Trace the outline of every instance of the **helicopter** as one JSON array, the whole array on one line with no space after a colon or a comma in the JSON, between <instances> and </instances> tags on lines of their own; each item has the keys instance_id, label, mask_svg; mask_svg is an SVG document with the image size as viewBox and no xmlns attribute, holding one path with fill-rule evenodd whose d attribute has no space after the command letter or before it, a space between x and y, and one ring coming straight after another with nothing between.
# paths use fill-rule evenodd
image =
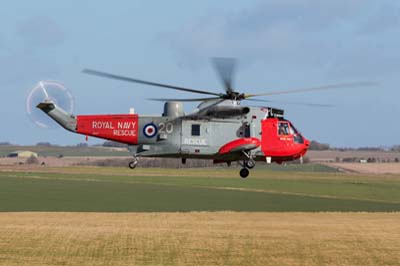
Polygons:
<instances>
[{"instance_id":1,"label":"helicopter","mask_svg":"<svg viewBox=\"0 0 400 266\"><path fill-rule=\"evenodd\" d=\"M341 88L353 86L361 86L372 85L368 82L348 83L300 89L277 91L255 94L247 94L235 90L232 83L235 66L235 60L231 58L214 58L213 62L217 73L221 79L224 89L223 93L195 89L147 81L90 69L83 69L83 73L116 80L205 95L208 97L179 99L154 98L149 99L164 102L163 114L156 116L131 113L125 114L74 115L62 109L54 99L45 99L36 106L65 129L75 133L118 142L126 144L133 157L128 166L132 169L136 168L140 157L151 157L180 158L184 165L187 159L211 159L215 164L226 163L229 167L232 162L238 162L241 167L239 174L243 178L249 177L250 169L255 168L256 162L276 163L280 164L286 161L302 160L309 147L310 143L284 115L284 110L265 106L251 106L241 105L242 101L269 102L269 100L256 98L261 96L265 96ZM192 113L184 113L183 102L201 102ZM309 105L328 106L329 105L311 104Z\"/></svg>"}]
</instances>

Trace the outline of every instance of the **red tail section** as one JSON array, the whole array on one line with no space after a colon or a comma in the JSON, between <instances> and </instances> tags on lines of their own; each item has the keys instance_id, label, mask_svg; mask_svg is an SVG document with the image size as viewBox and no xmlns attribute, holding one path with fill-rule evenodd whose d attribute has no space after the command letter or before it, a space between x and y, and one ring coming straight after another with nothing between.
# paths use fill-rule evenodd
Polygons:
<instances>
[{"instance_id":1,"label":"red tail section","mask_svg":"<svg viewBox=\"0 0 400 266\"><path fill-rule=\"evenodd\" d=\"M82 134L119 142L129 144L138 144L138 115L134 114L123 114L121 115L81 115L77 116L77 125L76 132Z\"/></svg>"}]
</instances>

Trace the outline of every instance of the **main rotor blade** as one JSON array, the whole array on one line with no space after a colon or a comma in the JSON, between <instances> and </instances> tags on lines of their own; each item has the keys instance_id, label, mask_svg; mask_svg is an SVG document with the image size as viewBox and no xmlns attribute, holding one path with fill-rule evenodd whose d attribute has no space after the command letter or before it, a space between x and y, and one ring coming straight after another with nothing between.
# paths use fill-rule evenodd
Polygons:
<instances>
[{"instance_id":1,"label":"main rotor blade","mask_svg":"<svg viewBox=\"0 0 400 266\"><path fill-rule=\"evenodd\" d=\"M95 70L89 69L85 69L81 71L87 74L94 75L107 78L119 80L136 83L142 84L167 88L176 90L189 92L203 94L219 96L222 94L217 93L193 89L181 87L170 85L152 82L150 81L141 80L123 76L117 75L112 74Z\"/></svg>"},{"instance_id":2,"label":"main rotor blade","mask_svg":"<svg viewBox=\"0 0 400 266\"><path fill-rule=\"evenodd\" d=\"M324 86L310 88L306 88L290 90L285 90L272 92L257 94L246 94L244 97L245 99L260 96L267 96L274 95L287 94L305 92L313 91L326 90L337 89L342 88L357 87L376 86L377 84L378 83L370 82L356 82L354 83L350 83L336 84Z\"/></svg>"},{"instance_id":3,"label":"main rotor blade","mask_svg":"<svg viewBox=\"0 0 400 266\"><path fill-rule=\"evenodd\" d=\"M219 99L219 100L205 107L198 110L197 114L198 116L202 116L206 114L209 109L215 106L216 106L226 100L227 99Z\"/></svg>"},{"instance_id":4,"label":"main rotor blade","mask_svg":"<svg viewBox=\"0 0 400 266\"><path fill-rule=\"evenodd\" d=\"M234 58L223 58L217 57L219 58L212 58L212 61L215 68L220 78L223 83L225 91L229 94L230 93L234 92L233 85L233 77L235 69L236 61Z\"/></svg>"},{"instance_id":5,"label":"main rotor blade","mask_svg":"<svg viewBox=\"0 0 400 266\"><path fill-rule=\"evenodd\" d=\"M203 101L216 100L221 98L219 97L211 97L207 98L196 98L180 99L162 98L148 98L148 100L157 101L165 102L166 101L170 101L187 102L192 102Z\"/></svg>"},{"instance_id":6,"label":"main rotor blade","mask_svg":"<svg viewBox=\"0 0 400 266\"><path fill-rule=\"evenodd\" d=\"M244 99L248 101L259 102L267 102L272 103L287 104L300 105L304 106L317 107L334 107L334 105L328 104L321 104L311 103L295 102L277 101L266 100L262 99Z\"/></svg>"}]
</instances>

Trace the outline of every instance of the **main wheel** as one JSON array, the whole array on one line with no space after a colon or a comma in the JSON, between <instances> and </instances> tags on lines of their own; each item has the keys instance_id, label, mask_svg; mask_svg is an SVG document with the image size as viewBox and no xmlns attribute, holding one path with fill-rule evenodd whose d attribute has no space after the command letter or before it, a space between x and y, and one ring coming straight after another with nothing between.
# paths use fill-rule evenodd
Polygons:
<instances>
[{"instance_id":1,"label":"main wheel","mask_svg":"<svg viewBox=\"0 0 400 266\"><path fill-rule=\"evenodd\" d=\"M137 165L137 161L133 161L129 162L129 165L128 165L130 169L135 169Z\"/></svg>"},{"instance_id":2,"label":"main wheel","mask_svg":"<svg viewBox=\"0 0 400 266\"><path fill-rule=\"evenodd\" d=\"M240 171L240 175L243 179L244 178L248 177L249 174L249 170L246 168L242 168Z\"/></svg>"},{"instance_id":3,"label":"main wheel","mask_svg":"<svg viewBox=\"0 0 400 266\"><path fill-rule=\"evenodd\" d=\"M251 159L252 160L249 160L245 162L245 166L249 169L251 169L255 167L255 161Z\"/></svg>"}]
</instances>

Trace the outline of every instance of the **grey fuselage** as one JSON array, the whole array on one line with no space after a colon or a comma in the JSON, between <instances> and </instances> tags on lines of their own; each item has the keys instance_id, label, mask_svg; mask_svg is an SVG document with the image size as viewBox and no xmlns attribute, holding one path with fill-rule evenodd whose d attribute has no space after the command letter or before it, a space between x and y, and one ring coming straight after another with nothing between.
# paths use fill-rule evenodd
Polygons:
<instances>
[{"instance_id":1,"label":"grey fuselage","mask_svg":"<svg viewBox=\"0 0 400 266\"><path fill-rule=\"evenodd\" d=\"M153 116L139 115L139 120L138 145L129 146L130 151L138 156L155 157L171 157L215 159L220 148L225 144L236 139L246 137L252 137L261 138L261 120L266 118L265 108L255 107L249 107L250 111L247 114L234 117L224 118L195 118L159 116ZM153 123L158 129L158 134L151 138L147 136L143 130L145 126ZM251 152L255 155L263 155L259 147Z\"/></svg>"}]
</instances>

